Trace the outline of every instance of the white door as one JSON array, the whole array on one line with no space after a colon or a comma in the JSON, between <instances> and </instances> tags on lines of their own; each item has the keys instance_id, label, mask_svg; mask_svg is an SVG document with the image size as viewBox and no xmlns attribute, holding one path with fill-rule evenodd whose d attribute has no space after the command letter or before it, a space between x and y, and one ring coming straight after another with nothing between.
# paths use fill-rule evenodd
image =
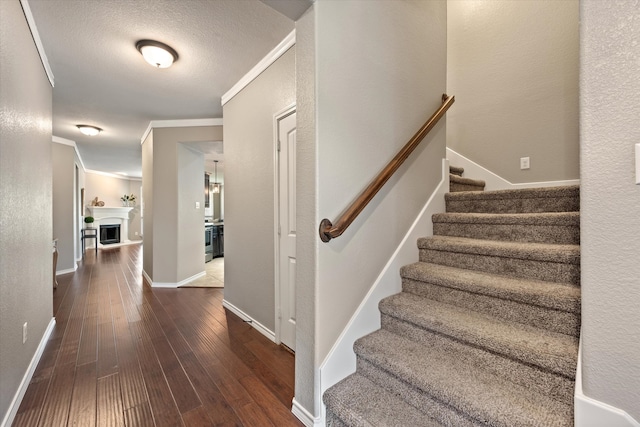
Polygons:
<instances>
[{"instance_id":1,"label":"white door","mask_svg":"<svg viewBox=\"0 0 640 427\"><path fill-rule=\"evenodd\" d=\"M278 207L279 225L278 229L279 253L278 267L279 271L279 306L280 342L295 351L295 339L296 317L295 305L296 253L296 115L294 109L277 119L278 132Z\"/></svg>"}]
</instances>

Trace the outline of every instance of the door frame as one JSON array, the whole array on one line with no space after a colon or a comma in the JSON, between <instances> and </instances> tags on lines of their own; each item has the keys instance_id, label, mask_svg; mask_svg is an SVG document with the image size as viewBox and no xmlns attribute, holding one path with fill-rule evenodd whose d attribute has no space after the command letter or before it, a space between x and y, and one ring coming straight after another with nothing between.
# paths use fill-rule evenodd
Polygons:
<instances>
[{"instance_id":1,"label":"door frame","mask_svg":"<svg viewBox=\"0 0 640 427\"><path fill-rule=\"evenodd\" d=\"M280 279L281 275L280 268L280 238L279 227L280 223L279 192L279 174L280 168L278 147L279 131L279 121L296 112L296 104L294 103L274 114L273 119L273 140L274 188L274 248L275 252L274 267L274 279L275 291L274 295L275 309L274 315L275 319L275 340L276 344L281 344L281 296Z\"/></svg>"}]
</instances>

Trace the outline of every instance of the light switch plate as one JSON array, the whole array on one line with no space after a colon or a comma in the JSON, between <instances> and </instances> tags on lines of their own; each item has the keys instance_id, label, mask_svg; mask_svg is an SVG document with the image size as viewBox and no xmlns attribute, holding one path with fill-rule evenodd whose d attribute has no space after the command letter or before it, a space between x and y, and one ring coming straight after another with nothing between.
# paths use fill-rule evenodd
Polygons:
<instances>
[{"instance_id":1,"label":"light switch plate","mask_svg":"<svg viewBox=\"0 0 640 427\"><path fill-rule=\"evenodd\" d=\"M640 184L640 143L636 143L638 144L635 144L635 173L636 177L635 180L636 184Z\"/></svg>"},{"instance_id":2,"label":"light switch plate","mask_svg":"<svg viewBox=\"0 0 640 427\"><path fill-rule=\"evenodd\" d=\"M522 170L526 170L530 169L530 158L528 157L524 157L520 158L520 169Z\"/></svg>"},{"instance_id":3,"label":"light switch plate","mask_svg":"<svg viewBox=\"0 0 640 427\"><path fill-rule=\"evenodd\" d=\"M200 202L195 202L195 207L196 209L200 209Z\"/></svg>"}]
</instances>

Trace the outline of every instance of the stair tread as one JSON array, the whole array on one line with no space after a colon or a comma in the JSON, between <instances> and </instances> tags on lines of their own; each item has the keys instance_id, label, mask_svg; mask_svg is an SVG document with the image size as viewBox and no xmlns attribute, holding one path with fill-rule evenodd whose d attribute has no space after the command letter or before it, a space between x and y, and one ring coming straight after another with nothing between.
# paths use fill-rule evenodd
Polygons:
<instances>
[{"instance_id":1,"label":"stair tread","mask_svg":"<svg viewBox=\"0 0 640 427\"><path fill-rule=\"evenodd\" d=\"M455 175L462 176L462 175L464 172L464 168L450 165L449 168L450 173Z\"/></svg>"},{"instance_id":2,"label":"stair tread","mask_svg":"<svg viewBox=\"0 0 640 427\"><path fill-rule=\"evenodd\" d=\"M572 411L571 407L546 396L513 383L483 370L458 361L454 354L443 352L436 347L428 347L404 338L385 330L379 330L355 342L355 347L357 354L377 366L384 366L384 370L410 384L420 392L425 392L436 399L488 425L497 426L538 426L542 425L557 426L572 425Z\"/></svg>"},{"instance_id":3,"label":"stair tread","mask_svg":"<svg viewBox=\"0 0 640 427\"><path fill-rule=\"evenodd\" d=\"M579 226L580 222L580 217L579 212L545 212L543 213L439 213L432 216L433 223L452 223L475 224L494 224L517 225L566 225Z\"/></svg>"},{"instance_id":4,"label":"stair tread","mask_svg":"<svg viewBox=\"0 0 640 427\"><path fill-rule=\"evenodd\" d=\"M356 373L351 375L327 390L323 399L328 408L344 421L351 425L392 426L441 427L441 424L426 415L418 409L403 400L397 396L383 389L367 378Z\"/></svg>"},{"instance_id":5,"label":"stair tread","mask_svg":"<svg viewBox=\"0 0 640 427\"><path fill-rule=\"evenodd\" d=\"M450 193L445 194L445 200L476 200L481 199L485 200L500 199L521 199L559 197L579 197L579 185L573 186L544 187L520 189L492 190L494 191L472 192Z\"/></svg>"},{"instance_id":6,"label":"stair tread","mask_svg":"<svg viewBox=\"0 0 640 427\"><path fill-rule=\"evenodd\" d=\"M478 186L485 186L485 182L486 181L469 178L463 177L452 173L448 176L450 176L450 182L454 182L458 183L463 184Z\"/></svg>"},{"instance_id":7,"label":"stair tread","mask_svg":"<svg viewBox=\"0 0 640 427\"><path fill-rule=\"evenodd\" d=\"M574 264L580 265L580 246L568 244L527 243L491 240L446 236L432 236L418 239L418 248L461 253L483 255L550 262Z\"/></svg>"},{"instance_id":8,"label":"stair tread","mask_svg":"<svg viewBox=\"0 0 640 427\"><path fill-rule=\"evenodd\" d=\"M580 288L574 285L530 279L524 279L459 268L424 262L417 262L401 267L401 273L402 277L469 292L522 303L579 314L581 309L580 302L581 295Z\"/></svg>"},{"instance_id":9,"label":"stair tread","mask_svg":"<svg viewBox=\"0 0 640 427\"><path fill-rule=\"evenodd\" d=\"M383 299L379 305L381 312L425 329L446 335L461 341L493 352L574 379L577 355L578 339L575 337L545 330L526 325L494 318L487 315L432 300L410 293L403 292Z\"/></svg>"}]
</instances>

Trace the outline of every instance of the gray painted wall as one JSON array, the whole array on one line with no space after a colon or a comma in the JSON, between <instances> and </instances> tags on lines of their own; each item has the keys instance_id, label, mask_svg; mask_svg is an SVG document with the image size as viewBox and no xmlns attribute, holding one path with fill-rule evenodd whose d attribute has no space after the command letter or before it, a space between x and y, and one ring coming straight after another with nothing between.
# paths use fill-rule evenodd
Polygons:
<instances>
[{"instance_id":1,"label":"gray painted wall","mask_svg":"<svg viewBox=\"0 0 640 427\"><path fill-rule=\"evenodd\" d=\"M155 283L177 283L204 271L204 156L185 147L182 143L193 142L222 141L222 126L202 126L194 127L154 128L142 145L143 165L144 221L143 252L143 269ZM195 208L195 202L200 202L200 209Z\"/></svg>"},{"instance_id":2,"label":"gray painted wall","mask_svg":"<svg viewBox=\"0 0 640 427\"><path fill-rule=\"evenodd\" d=\"M326 1L316 3L316 79L317 191L319 216L334 221L376 175L395 155L441 104L441 97L446 89L446 3L417 1L390 2L346 1L338 2ZM318 246L318 309L316 321L318 326L317 357L323 360L441 179L441 163L445 155L445 119L438 125L341 237ZM312 228L317 231L317 222Z\"/></svg>"},{"instance_id":3,"label":"gray painted wall","mask_svg":"<svg viewBox=\"0 0 640 427\"><path fill-rule=\"evenodd\" d=\"M58 254L57 271L67 270L75 268L74 244L74 186L75 164L75 152L74 147L57 143L51 143L52 161L52 200L53 222L53 238L58 239Z\"/></svg>"},{"instance_id":4,"label":"gray painted wall","mask_svg":"<svg viewBox=\"0 0 640 427\"><path fill-rule=\"evenodd\" d=\"M320 219L325 217L334 220L410 138L441 103L441 96L446 87L446 3L417 1L392 2L342 1L318 1L297 23L296 35L297 39L298 167L298 238L296 392L296 400L312 414L318 417L320 409L318 368L441 178L441 163L445 155L445 121L440 123L412 156L342 236L328 243L321 243L317 233Z\"/></svg>"},{"instance_id":5,"label":"gray painted wall","mask_svg":"<svg viewBox=\"0 0 640 427\"><path fill-rule=\"evenodd\" d=\"M520 1L499 0L494 1L460 0L448 2L448 47L447 92L456 96L456 104L448 114L447 131L447 144L450 148L513 183L579 179L578 88L579 17L577 0L553 1L526 0ZM520 170L520 157L531 157L531 170Z\"/></svg>"},{"instance_id":6,"label":"gray painted wall","mask_svg":"<svg viewBox=\"0 0 640 427\"><path fill-rule=\"evenodd\" d=\"M274 114L295 102L295 51L293 47L282 56L232 99L223 106L224 124L225 186L225 299L239 308L272 331L275 331L274 268L275 259L274 238Z\"/></svg>"},{"instance_id":7,"label":"gray painted wall","mask_svg":"<svg viewBox=\"0 0 640 427\"><path fill-rule=\"evenodd\" d=\"M2 0L0 4L0 105L0 230L0 354L0 419L4 418L41 340L52 315L52 174L51 151L52 127L52 89L48 81L18 0ZM22 344L22 324L28 321L28 340Z\"/></svg>"},{"instance_id":8,"label":"gray painted wall","mask_svg":"<svg viewBox=\"0 0 640 427\"><path fill-rule=\"evenodd\" d=\"M295 400L312 414L319 414L320 408L317 404L315 384L319 384L319 378L316 367L321 363L316 358L316 317L317 281L316 274L317 254L319 241L316 226L318 221L316 193L317 183L315 103L315 51L315 5L311 7L296 23L296 58L297 150L296 154L297 166L297 203L296 207L298 228L297 232L296 263L297 268L296 289L296 346L295 369Z\"/></svg>"},{"instance_id":9,"label":"gray painted wall","mask_svg":"<svg viewBox=\"0 0 640 427\"><path fill-rule=\"evenodd\" d=\"M640 129L637 124L640 113L640 84L638 62L640 55L640 10L635 2L605 2L598 0L583 0L580 7L581 17L581 115L581 225L582 293L583 390L586 395L624 410L640 421L640 242L640 185L635 184L634 161L634 144L640 143Z\"/></svg>"},{"instance_id":10,"label":"gray painted wall","mask_svg":"<svg viewBox=\"0 0 640 427\"><path fill-rule=\"evenodd\" d=\"M141 202L143 221L142 227L143 237L143 270L151 279L154 273L153 268L154 245L153 226L153 200L154 202L153 193L154 174L153 165L153 132L151 132L143 142L141 150L142 152L142 172L143 198Z\"/></svg>"}]
</instances>

